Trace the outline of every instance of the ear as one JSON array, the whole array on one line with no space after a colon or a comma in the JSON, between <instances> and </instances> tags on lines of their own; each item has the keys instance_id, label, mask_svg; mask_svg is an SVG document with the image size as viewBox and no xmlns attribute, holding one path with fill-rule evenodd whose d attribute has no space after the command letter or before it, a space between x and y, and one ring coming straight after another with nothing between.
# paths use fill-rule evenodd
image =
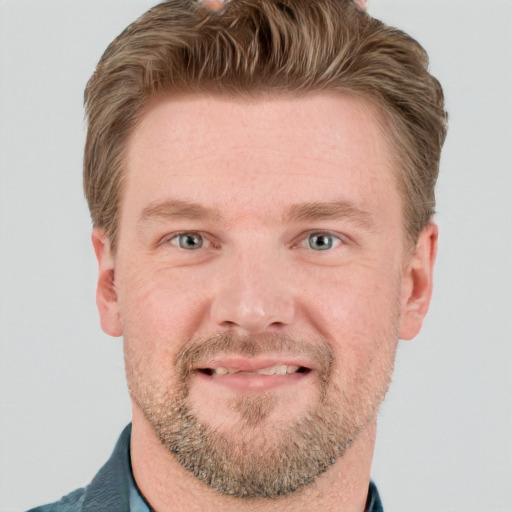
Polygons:
<instances>
[{"instance_id":1,"label":"ear","mask_svg":"<svg viewBox=\"0 0 512 512\"><path fill-rule=\"evenodd\" d=\"M106 333L115 337L121 336L123 332L118 308L117 297L115 286L115 260L110 241L105 232L102 228L95 226L92 232L92 241L98 264L98 278L96 294L96 302L99 312L101 328Z\"/></svg>"},{"instance_id":2,"label":"ear","mask_svg":"<svg viewBox=\"0 0 512 512\"><path fill-rule=\"evenodd\" d=\"M438 228L436 224L430 222L420 233L414 252L410 257L402 281L400 339L409 340L415 337L419 332L429 307L433 288L433 269L437 252L438 238Z\"/></svg>"}]
</instances>

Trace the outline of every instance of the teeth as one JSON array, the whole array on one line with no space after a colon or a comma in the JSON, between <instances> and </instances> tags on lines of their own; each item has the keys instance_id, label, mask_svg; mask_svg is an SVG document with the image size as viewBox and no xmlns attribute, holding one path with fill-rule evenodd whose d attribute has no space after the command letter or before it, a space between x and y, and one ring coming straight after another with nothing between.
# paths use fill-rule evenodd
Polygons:
<instances>
[{"instance_id":1,"label":"teeth","mask_svg":"<svg viewBox=\"0 0 512 512\"><path fill-rule=\"evenodd\" d=\"M213 369L212 375L217 376L222 376L237 373L257 374L266 375L282 375L289 374L297 372L300 367L299 366L285 365L277 365L265 368L252 372L244 372L240 371L230 368L220 367Z\"/></svg>"},{"instance_id":2,"label":"teeth","mask_svg":"<svg viewBox=\"0 0 512 512\"><path fill-rule=\"evenodd\" d=\"M256 373L264 375L282 375L286 374L286 369L287 369L286 365L280 365L276 366L265 368L258 370L253 373Z\"/></svg>"}]
</instances>

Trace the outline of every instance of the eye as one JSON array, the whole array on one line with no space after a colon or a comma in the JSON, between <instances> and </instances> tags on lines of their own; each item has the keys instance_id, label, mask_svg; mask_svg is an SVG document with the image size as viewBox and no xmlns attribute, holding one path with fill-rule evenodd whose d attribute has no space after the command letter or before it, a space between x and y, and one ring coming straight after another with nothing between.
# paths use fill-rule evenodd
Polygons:
<instances>
[{"instance_id":1,"label":"eye","mask_svg":"<svg viewBox=\"0 0 512 512\"><path fill-rule=\"evenodd\" d=\"M341 241L337 236L327 233L313 233L308 237L306 242L308 247L316 251L326 251L338 246Z\"/></svg>"},{"instance_id":2,"label":"eye","mask_svg":"<svg viewBox=\"0 0 512 512\"><path fill-rule=\"evenodd\" d=\"M182 249L193 251L202 248L205 243L204 237L200 233L192 232L187 232L178 234L169 239L170 243Z\"/></svg>"}]
</instances>

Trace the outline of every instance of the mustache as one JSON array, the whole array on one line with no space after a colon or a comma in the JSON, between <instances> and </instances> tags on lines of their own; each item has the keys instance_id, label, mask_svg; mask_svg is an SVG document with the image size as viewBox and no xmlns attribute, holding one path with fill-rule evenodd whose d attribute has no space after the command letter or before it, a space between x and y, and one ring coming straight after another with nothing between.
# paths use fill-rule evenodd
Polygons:
<instances>
[{"instance_id":1,"label":"mustache","mask_svg":"<svg viewBox=\"0 0 512 512\"><path fill-rule=\"evenodd\" d=\"M196 370L201 362L222 356L238 356L252 358L262 355L286 355L305 356L319 372L323 376L329 376L334 362L333 350L326 341L313 342L308 340L298 340L282 333L269 333L252 336L240 336L231 332L228 332L191 340L183 346L177 356L176 365L180 377L185 379Z\"/></svg>"}]
</instances>

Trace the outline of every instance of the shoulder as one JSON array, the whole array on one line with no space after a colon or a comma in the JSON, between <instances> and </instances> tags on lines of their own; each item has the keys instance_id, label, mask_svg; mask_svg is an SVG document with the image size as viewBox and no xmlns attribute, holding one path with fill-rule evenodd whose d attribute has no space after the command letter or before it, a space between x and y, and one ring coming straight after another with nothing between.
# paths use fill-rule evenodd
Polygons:
<instances>
[{"instance_id":1,"label":"shoulder","mask_svg":"<svg viewBox=\"0 0 512 512\"><path fill-rule=\"evenodd\" d=\"M81 512L83 503L86 493L86 488L80 488L63 497L60 501L53 503L37 507L30 510L27 512Z\"/></svg>"},{"instance_id":2,"label":"shoulder","mask_svg":"<svg viewBox=\"0 0 512 512\"><path fill-rule=\"evenodd\" d=\"M129 448L131 432L131 424L125 428L118 441L110 458L98 472L89 485L76 490L65 496L59 501L31 509L27 512L125 512L130 509L129 502L131 483L131 466Z\"/></svg>"}]
</instances>

